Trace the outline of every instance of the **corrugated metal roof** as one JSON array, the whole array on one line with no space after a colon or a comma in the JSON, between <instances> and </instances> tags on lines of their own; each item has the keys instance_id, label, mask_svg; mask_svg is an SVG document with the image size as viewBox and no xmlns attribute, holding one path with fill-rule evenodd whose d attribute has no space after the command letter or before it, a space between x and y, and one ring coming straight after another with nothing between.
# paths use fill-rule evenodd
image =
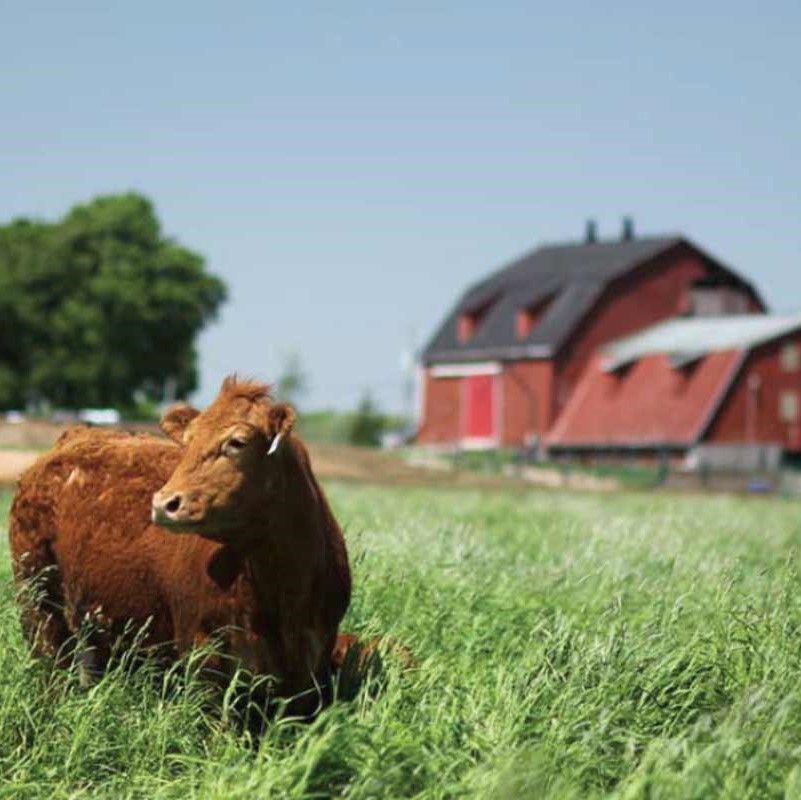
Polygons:
<instances>
[{"instance_id":1,"label":"corrugated metal roof","mask_svg":"<svg viewBox=\"0 0 801 800\"><path fill-rule=\"evenodd\" d=\"M727 350L747 350L801 328L801 314L789 316L750 315L680 318L658 324L624 339L616 340L602 349L605 359L604 366L606 370L614 370L652 354L663 354L670 357L675 366L695 360L709 353Z\"/></svg>"},{"instance_id":2,"label":"corrugated metal roof","mask_svg":"<svg viewBox=\"0 0 801 800\"><path fill-rule=\"evenodd\" d=\"M749 289L760 302L758 294L746 281L681 237L666 236L592 243L567 244L543 246L504 267L468 289L445 318L423 352L423 360L426 364L489 358L546 357L556 353L593 307L609 284L644 263L679 245L690 247L715 266ZM540 322L526 338L519 338L515 326L516 312L546 300L550 302ZM474 335L466 342L460 342L458 336L458 320L461 315L475 312L489 302L489 306Z\"/></svg>"}]
</instances>

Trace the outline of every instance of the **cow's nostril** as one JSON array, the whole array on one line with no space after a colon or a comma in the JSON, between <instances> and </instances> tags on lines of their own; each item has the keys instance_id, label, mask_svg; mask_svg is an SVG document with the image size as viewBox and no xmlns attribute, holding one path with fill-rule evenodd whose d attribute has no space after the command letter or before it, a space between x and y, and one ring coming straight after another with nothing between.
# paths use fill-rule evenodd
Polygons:
<instances>
[{"instance_id":1,"label":"cow's nostril","mask_svg":"<svg viewBox=\"0 0 801 800\"><path fill-rule=\"evenodd\" d=\"M165 511L172 514L178 511L181 505L181 495L174 495L164 506Z\"/></svg>"}]
</instances>

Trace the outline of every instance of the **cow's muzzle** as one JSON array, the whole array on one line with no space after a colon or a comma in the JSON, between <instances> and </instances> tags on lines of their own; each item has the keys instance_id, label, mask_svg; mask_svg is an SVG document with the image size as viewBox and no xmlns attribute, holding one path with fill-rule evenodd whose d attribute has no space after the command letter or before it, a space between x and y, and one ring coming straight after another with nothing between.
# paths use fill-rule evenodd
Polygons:
<instances>
[{"instance_id":1,"label":"cow's muzzle","mask_svg":"<svg viewBox=\"0 0 801 800\"><path fill-rule=\"evenodd\" d=\"M154 523L166 527L176 528L185 526L191 523L186 512L184 496L180 493L172 492L157 492L152 498L151 518Z\"/></svg>"}]
</instances>

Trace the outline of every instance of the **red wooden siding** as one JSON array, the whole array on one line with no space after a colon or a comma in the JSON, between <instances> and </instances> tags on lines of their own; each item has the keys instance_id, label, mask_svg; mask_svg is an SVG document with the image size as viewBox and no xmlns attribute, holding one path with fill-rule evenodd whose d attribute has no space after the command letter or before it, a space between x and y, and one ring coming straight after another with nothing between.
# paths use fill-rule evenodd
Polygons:
<instances>
[{"instance_id":1,"label":"red wooden siding","mask_svg":"<svg viewBox=\"0 0 801 800\"><path fill-rule=\"evenodd\" d=\"M792 452L801 450L801 417L794 422L783 419L780 412L782 394L796 394L798 407L801 412L801 370L787 370L781 359L782 348L788 343L801 347L801 335L795 334L790 337L775 341L754 350L745 361L737 381L728 394L704 440L714 443L754 442L763 443L779 443Z\"/></svg>"},{"instance_id":2,"label":"red wooden siding","mask_svg":"<svg viewBox=\"0 0 801 800\"><path fill-rule=\"evenodd\" d=\"M461 400L461 378L433 378L430 369L426 369L423 378L423 420L417 439L422 444L444 444L457 442L460 436Z\"/></svg>"},{"instance_id":3,"label":"red wooden siding","mask_svg":"<svg viewBox=\"0 0 801 800\"><path fill-rule=\"evenodd\" d=\"M506 446L515 446L529 442L536 437L542 437L550 427L553 419L553 362L549 360L531 360L513 362L505 364L501 378L502 418L502 443Z\"/></svg>"},{"instance_id":4,"label":"red wooden siding","mask_svg":"<svg viewBox=\"0 0 801 800\"><path fill-rule=\"evenodd\" d=\"M631 334L658 322L679 315L689 302L692 286L697 280L708 274L708 268L700 257L690 252L679 253L671 252L612 284L568 345L559 353L556 365L555 405L558 413L565 405L589 361L603 344Z\"/></svg>"},{"instance_id":5,"label":"red wooden siding","mask_svg":"<svg viewBox=\"0 0 801 800\"><path fill-rule=\"evenodd\" d=\"M470 414L465 404L464 377L433 377L429 368L425 370L423 376L423 423L418 433L418 441L423 444L457 443L463 436L498 436L502 446L517 446L543 436L553 422L553 363L547 360L529 360L505 364L500 375L494 376L495 386L492 400L493 428L489 434L468 433L464 422Z\"/></svg>"}]
</instances>

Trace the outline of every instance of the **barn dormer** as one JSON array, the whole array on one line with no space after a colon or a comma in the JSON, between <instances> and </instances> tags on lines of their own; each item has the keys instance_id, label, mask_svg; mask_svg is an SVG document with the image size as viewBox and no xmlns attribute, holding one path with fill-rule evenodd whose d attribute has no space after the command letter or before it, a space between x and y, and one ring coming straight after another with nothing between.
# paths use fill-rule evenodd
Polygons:
<instances>
[{"instance_id":1,"label":"barn dormer","mask_svg":"<svg viewBox=\"0 0 801 800\"><path fill-rule=\"evenodd\" d=\"M465 343L469 341L473 338L494 302L494 297L477 306L460 314L457 321L457 338L460 343Z\"/></svg>"},{"instance_id":2,"label":"barn dormer","mask_svg":"<svg viewBox=\"0 0 801 800\"><path fill-rule=\"evenodd\" d=\"M516 332L519 339L525 339L533 332L547 312L553 298L554 297L550 296L546 298L518 310L515 319Z\"/></svg>"}]
</instances>

